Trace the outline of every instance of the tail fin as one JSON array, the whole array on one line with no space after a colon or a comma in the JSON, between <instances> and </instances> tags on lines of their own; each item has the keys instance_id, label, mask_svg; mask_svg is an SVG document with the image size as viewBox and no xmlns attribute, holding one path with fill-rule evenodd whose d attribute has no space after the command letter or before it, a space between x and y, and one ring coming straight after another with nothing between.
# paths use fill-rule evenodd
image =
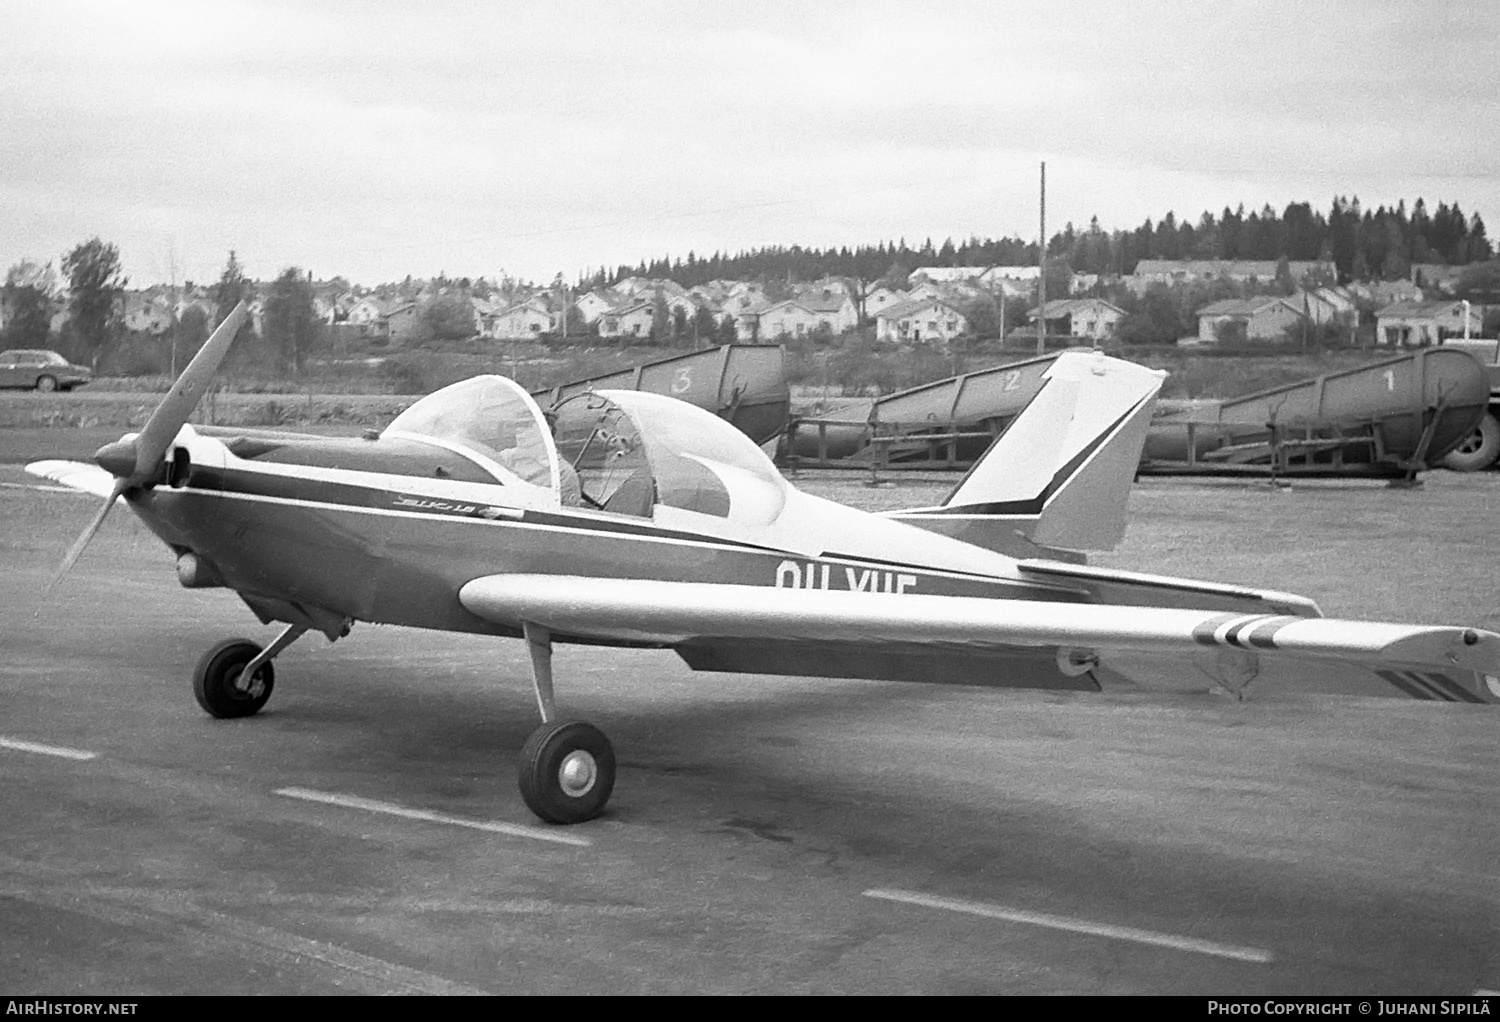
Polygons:
<instances>
[{"instance_id":1,"label":"tail fin","mask_svg":"<svg viewBox=\"0 0 1500 1022\"><path fill-rule=\"evenodd\" d=\"M1043 387L1006 430L977 461L942 505L889 513L891 518L1003 552L1035 555L1035 545L1076 550L1110 550L1124 534L1129 489L1141 457L1154 401L1166 374L1098 353L1069 352L1062 354L1044 376Z\"/></svg>"}]
</instances>

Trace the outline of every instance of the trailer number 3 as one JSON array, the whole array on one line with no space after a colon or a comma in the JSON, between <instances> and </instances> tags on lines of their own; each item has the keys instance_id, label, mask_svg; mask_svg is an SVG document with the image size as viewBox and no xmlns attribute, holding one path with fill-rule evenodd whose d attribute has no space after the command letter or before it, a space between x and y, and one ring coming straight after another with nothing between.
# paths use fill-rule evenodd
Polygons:
<instances>
[{"instance_id":1,"label":"trailer number 3","mask_svg":"<svg viewBox=\"0 0 1500 1022\"><path fill-rule=\"evenodd\" d=\"M684 366L679 368L670 388L673 394L680 394L690 389L692 385L691 374L692 366Z\"/></svg>"}]
</instances>

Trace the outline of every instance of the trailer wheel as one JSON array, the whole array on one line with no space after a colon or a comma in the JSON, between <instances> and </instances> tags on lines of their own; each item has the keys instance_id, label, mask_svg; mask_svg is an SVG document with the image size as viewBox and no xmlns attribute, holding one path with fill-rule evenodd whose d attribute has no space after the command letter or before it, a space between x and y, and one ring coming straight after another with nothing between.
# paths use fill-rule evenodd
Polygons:
<instances>
[{"instance_id":1,"label":"trailer wheel","mask_svg":"<svg viewBox=\"0 0 1500 1022\"><path fill-rule=\"evenodd\" d=\"M1465 472L1480 471L1494 464L1500 455L1500 425L1493 412L1486 412L1473 433L1456 448L1442 459L1441 465L1454 471Z\"/></svg>"}]
</instances>

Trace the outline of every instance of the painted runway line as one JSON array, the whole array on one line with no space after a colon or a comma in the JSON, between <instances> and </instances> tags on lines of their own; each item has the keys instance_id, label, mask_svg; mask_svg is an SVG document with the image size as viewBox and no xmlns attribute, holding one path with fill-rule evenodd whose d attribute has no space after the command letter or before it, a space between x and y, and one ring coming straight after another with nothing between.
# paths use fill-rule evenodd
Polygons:
<instances>
[{"instance_id":1,"label":"painted runway line","mask_svg":"<svg viewBox=\"0 0 1500 1022\"><path fill-rule=\"evenodd\" d=\"M1269 950L1223 944L1175 935L1008 908L976 902L929 896L917 892L883 889L873 889L863 892L866 897L904 903L1114 939L1123 940L1256 963L1269 963L1273 956Z\"/></svg>"},{"instance_id":2,"label":"painted runway line","mask_svg":"<svg viewBox=\"0 0 1500 1022\"><path fill-rule=\"evenodd\" d=\"M460 827L581 847L591 846L592 842L586 838L539 828L494 821L477 821L360 797L319 791L297 787L275 789L274 794L295 799L378 813L416 820Z\"/></svg>"},{"instance_id":3,"label":"painted runway line","mask_svg":"<svg viewBox=\"0 0 1500 1022\"><path fill-rule=\"evenodd\" d=\"M98 754L94 752L13 739L0 738L0 748L6 748L18 751L35 753L81 761L93 760Z\"/></svg>"}]
</instances>

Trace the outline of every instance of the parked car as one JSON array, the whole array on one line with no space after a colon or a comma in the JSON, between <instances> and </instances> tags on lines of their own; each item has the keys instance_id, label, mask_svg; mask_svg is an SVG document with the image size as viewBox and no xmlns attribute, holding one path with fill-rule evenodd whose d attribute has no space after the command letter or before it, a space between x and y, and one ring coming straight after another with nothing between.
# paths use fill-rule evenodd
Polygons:
<instances>
[{"instance_id":1,"label":"parked car","mask_svg":"<svg viewBox=\"0 0 1500 1022\"><path fill-rule=\"evenodd\" d=\"M56 351L16 349L0 352L0 387L19 387L45 392L60 390L66 391L90 382L91 370L86 367L74 365Z\"/></svg>"}]
</instances>

